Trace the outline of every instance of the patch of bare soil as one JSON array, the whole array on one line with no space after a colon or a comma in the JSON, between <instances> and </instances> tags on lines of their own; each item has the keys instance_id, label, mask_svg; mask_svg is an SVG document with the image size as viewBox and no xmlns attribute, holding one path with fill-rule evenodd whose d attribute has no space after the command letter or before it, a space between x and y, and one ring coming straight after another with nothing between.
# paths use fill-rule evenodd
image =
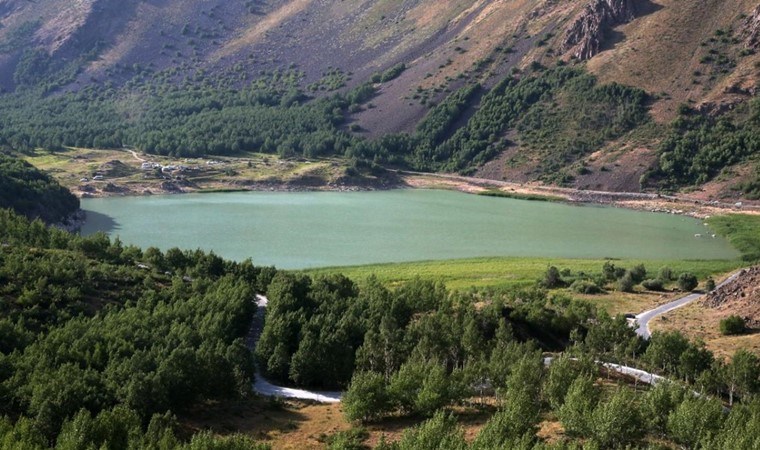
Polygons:
<instances>
[{"instance_id":1,"label":"patch of bare soil","mask_svg":"<svg viewBox=\"0 0 760 450\"><path fill-rule=\"evenodd\" d=\"M492 180L507 181L517 183L526 183L535 179L531 173L535 166L532 161L524 157L521 151L523 149L518 145L510 145L496 157L479 167L476 173L476 177Z\"/></svg>"},{"instance_id":2,"label":"patch of bare soil","mask_svg":"<svg viewBox=\"0 0 760 450\"><path fill-rule=\"evenodd\" d=\"M705 342L707 348L721 358L729 358L740 348L760 355L760 266L755 266L742 272L736 279L711 293L704 299L653 320L651 327L656 330L678 330L691 339L699 339ZM749 332L739 335L722 335L719 330L720 321L731 315L738 315L743 318L750 328Z\"/></svg>"},{"instance_id":3,"label":"patch of bare soil","mask_svg":"<svg viewBox=\"0 0 760 450\"><path fill-rule=\"evenodd\" d=\"M640 177L655 164L657 156L655 150L640 147L631 149L625 149L621 151L587 159L587 173L577 174L574 186L580 189L587 189L622 192L636 192L640 190Z\"/></svg>"}]
</instances>

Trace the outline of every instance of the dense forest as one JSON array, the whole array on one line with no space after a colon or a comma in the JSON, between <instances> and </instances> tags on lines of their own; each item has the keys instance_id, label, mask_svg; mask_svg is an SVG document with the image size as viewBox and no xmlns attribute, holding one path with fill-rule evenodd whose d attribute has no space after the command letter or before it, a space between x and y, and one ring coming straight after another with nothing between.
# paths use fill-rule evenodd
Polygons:
<instances>
[{"instance_id":1,"label":"dense forest","mask_svg":"<svg viewBox=\"0 0 760 450\"><path fill-rule=\"evenodd\" d=\"M61 222L79 209L79 200L71 193L60 185L47 174L38 170L31 165L19 159L8 156L0 152L0 209L11 208L29 218L39 218L48 223Z\"/></svg>"},{"instance_id":2,"label":"dense forest","mask_svg":"<svg viewBox=\"0 0 760 450\"><path fill-rule=\"evenodd\" d=\"M407 449L580 448L581 439L588 443L582 448L618 448L662 439L692 448L753 448L759 443L757 423L749 423L748 417L760 417L760 403L752 399L760 392L760 357L741 349L728 362L716 357L700 342L691 342L678 332L655 333L649 341L638 338L623 316L612 317L583 301L574 300L562 294L551 294L541 288L449 292L433 282L416 280L390 291L371 278L359 286L340 276L311 278L279 272L270 284L266 326L255 354L268 377L287 383L325 388L348 388L343 400L343 410L349 420L368 423L401 417L433 418L419 427L408 431L400 442L379 447ZM476 438L468 445L450 412L462 405L489 405L483 398L497 398L497 409ZM635 366L661 374L671 380L648 390L634 389L630 380L613 376L599 361ZM550 446L536 436L539 422L553 416L565 429L565 441ZM350 448L350 436L344 435L334 448ZM545 359L546 351L563 352L552 360ZM621 278L642 270L633 266ZM551 269L540 285L554 278ZM612 273L617 268L610 263L603 269ZM678 276L688 290L687 276ZM724 411L724 403L734 407Z\"/></svg>"},{"instance_id":3,"label":"dense forest","mask_svg":"<svg viewBox=\"0 0 760 450\"><path fill-rule=\"evenodd\" d=\"M235 436L220 440L204 433L183 444L175 434L176 420L172 414L206 399L240 398L250 395L253 372L252 359L244 340L256 308L252 295L266 286L274 270L255 267L249 261L234 264L210 253L172 249L164 253L154 248L143 250L113 241L101 234L83 238L29 220L6 209L0 212L0 298L0 416L0 440L4 448L253 448L251 439Z\"/></svg>"}]
</instances>

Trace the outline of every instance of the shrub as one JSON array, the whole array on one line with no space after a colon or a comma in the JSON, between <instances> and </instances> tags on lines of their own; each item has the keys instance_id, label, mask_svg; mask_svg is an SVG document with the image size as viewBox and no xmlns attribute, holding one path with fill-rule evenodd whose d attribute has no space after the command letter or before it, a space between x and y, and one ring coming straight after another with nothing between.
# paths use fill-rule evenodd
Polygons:
<instances>
[{"instance_id":1,"label":"shrub","mask_svg":"<svg viewBox=\"0 0 760 450\"><path fill-rule=\"evenodd\" d=\"M622 292L632 292L635 284L630 272L626 272L617 282L617 289Z\"/></svg>"},{"instance_id":2,"label":"shrub","mask_svg":"<svg viewBox=\"0 0 760 450\"><path fill-rule=\"evenodd\" d=\"M604 263L602 270L603 275L606 280L613 281L615 278L615 268L614 264L609 261L608 261Z\"/></svg>"},{"instance_id":3,"label":"shrub","mask_svg":"<svg viewBox=\"0 0 760 450\"><path fill-rule=\"evenodd\" d=\"M705 289L708 293L709 292L713 291L716 287L715 281L711 278L708 278L705 283Z\"/></svg>"},{"instance_id":4,"label":"shrub","mask_svg":"<svg viewBox=\"0 0 760 450\"><path fill-rule=\"evenodd\" d=\"M660 279L647 279L641 283L644 288L648 290L655 291L661 291L664 289L664 285L662 280Z\"/></svg>"},{"instance_id":5,"label":"shrub","mask_svg":"<svg viewBox=\"0 0 760 450\"><path fill-rule=\"evenodd\" d=\"M601 288L595 283L589 280L576 280L571 284L570 288L575 292L583 294L596 294L602 292Z\"/></svg>"},{"instance_id":6,"label":"shrub","mask_svg":"<svg viewBox=\"0 0 760 450\"><path fill-rule=\"evenodd\" d=\"M671 268L667 266L662 266L664 267L660 268L658 278L664 281L669 281L673 279L672 269Z\"/></svg>"},{"instance_id":7,"label":"shrub","mask_svg":"<svg viewBox=\"0 0 760 450\"><path fill-rule=\"evenodd\" d=\"M678 278L678 285L681 290L686 291L690 291L694 289L698 286L698 281L695 275L689 272L686 272L681 274Z\"/></svg>"},{"instance_id":8,"label":"shrub","mask_svg":"<svg viewBox=\"0 0 760 450\"><path fill-rule=\"evenodd\" d=\"M745 321L738 315L733 315L721 320L719 324L719 328L722 335L735 335L740 334L746 331Z\"/></svg>"},{"instance_id":9,"label":"shrub","mask_svg":"<svg viewBox=\"0 0 760 450\"><path fill-rule=\"evenodd\" d=\"M556 288L564 286L564 282L561 278L559 270L554 266L550 266L547 270L541 283L545 288Z\"/></svg>"},{"instance_id":10,"label":"shrub","mask_svg":"<svg viewBox=\"0 0 760 450\"><path fill-rule=\"evenodd\" d=\"M388 413L391 407L386 386L385 380L381 374L373 372L357 372L353 377L350 385L343 398L343 406L345 415L349 421L369 421L379 418Z\"/></svg>"},{"instance_id":11,"label":"shrub","mask_svg":"<svg viewBox=\"0 0 760 450\"><path fill-rule=\"evenodd\" d=\"M630 271L631 276L634 282L638 283L642 282L645 278L647 274L646 268L642 263L633 267Z\"/></svg>"}]
</instances>

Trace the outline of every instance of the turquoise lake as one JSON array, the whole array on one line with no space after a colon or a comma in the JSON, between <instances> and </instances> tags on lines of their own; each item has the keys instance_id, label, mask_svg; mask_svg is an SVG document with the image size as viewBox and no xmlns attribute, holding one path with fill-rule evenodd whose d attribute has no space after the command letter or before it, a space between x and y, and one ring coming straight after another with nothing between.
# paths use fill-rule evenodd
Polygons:
<instances>
[{"instance_id":1,"label":"turquoise lake","mask_svg":"<svg viewBox=\"0 0 760 450\"><path fill-rule=\"evenodd\" d=\"M145 247L194 249L201 248L235 260L250 258L257 264L275 266L288 269L488 256L518 256L580 258L685 259L734 259L739 253L720 237L711 238L709 229L696 219L680 216L612 208L487 197L440 190L394 190L367 192L250 192L83 199L82 206L89 214L82 231L86 235L101 230L127 243Z\"/></svg>"}]
</instances>

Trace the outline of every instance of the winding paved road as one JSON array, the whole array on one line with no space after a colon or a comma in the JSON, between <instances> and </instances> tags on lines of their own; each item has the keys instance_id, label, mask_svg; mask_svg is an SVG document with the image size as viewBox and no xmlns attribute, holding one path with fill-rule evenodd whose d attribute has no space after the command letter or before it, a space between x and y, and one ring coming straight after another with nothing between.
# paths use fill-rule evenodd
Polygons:
<instances>
[{"instance_id":1,"label":"winding paved road","mask_svg":"<svg viewBox=\"0 0 760 450\"><path fill-rule=\"evenodd\" d=\"M684 306L700 298L706 294L701 293L692 293L679 298L671 302L664 304L653 309L642 312L635 316L637 326L636 333L644 339L649 339L651 335L649 324L651 320L658 316L679 308ZM729 283L739 276L743 269L732 274L718 285L716 289L721 287Z\"/></svg>"}]
</instances>

